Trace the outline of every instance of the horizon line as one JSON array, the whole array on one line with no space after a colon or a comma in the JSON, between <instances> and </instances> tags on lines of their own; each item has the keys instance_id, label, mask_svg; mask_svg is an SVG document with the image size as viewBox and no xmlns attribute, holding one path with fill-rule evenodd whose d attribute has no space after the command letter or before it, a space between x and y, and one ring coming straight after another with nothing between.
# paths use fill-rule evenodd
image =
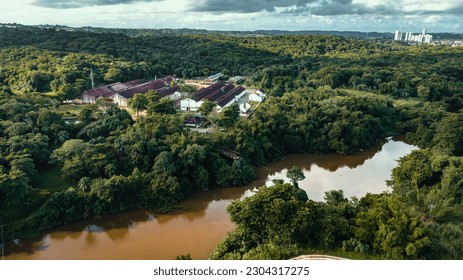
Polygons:
<instances>
[{"instance_id":1,"label":"horizon line","mask_svg":"<svg viewBox=\"0 0 463 280\"><path fill-rule=\"evenodd\" d=\"M292 33L303 32L336 32L369 33L376 33L393 34L397 30L402 30L400 29L395 29L391 31L370 31L348 30L334 30L312 29L289 30L287 29L267 29L245 30L231 30L209 29L203 28L181 27L165 27L161 28L145 27L108 27L87 25L79 26L73 26L62 24L34 24L10 23L6 23L0 22L0 25L14 25L30 27L39 27L43 26L58 27L63 27L79 29L86 28L105 29L109 30L113 29L132 30L193 30L213 32L242 32L246 33L259 32L267 32L271 31L276 32L288 32ZM462 32L440 31L430 32L427 34L440 33L463 34Z\"/></svg>"}]
</instances>

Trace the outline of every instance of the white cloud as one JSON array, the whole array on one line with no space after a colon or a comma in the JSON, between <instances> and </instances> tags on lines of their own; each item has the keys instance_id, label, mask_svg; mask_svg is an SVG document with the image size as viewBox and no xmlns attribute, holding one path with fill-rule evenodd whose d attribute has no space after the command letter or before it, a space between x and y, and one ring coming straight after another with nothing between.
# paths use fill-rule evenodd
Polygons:
<instances>
[{"instance_id":1,"label":"white cloud","mask_svg":"<svg viewBox=\"0 0 463 280\"><path fill-rule=\"evenodd\" d=\"M0 0L0 22L14 22L26 24L60 24L74 26L127 27L162 28L197 28L227 30L245 30L268 29L299 30L350 30L391 32L399 28L417 29L412 31L418 31L427 26L430 32L445 31L461 32L462 19L455 8L463 6L463 0L443 0L438 2L421 0L353 0L351 4L346 0L336 0L339 5L344 7L347 14L343 14L343 10L332 5L326 10L315 10L307 9L302 5L294 5L295 0L278 2L279 7L271 11L258 11L242 13L230 11L221 13L194 11L194 7L204 4L205 0L144 0L140 3L129 0L114 0L114 2L132 2L128 4L121 4L62 9L39 7L33 4L38 0ZM302 0L312 8L323 0ZM452 13L446 14L447 9L454 9ZM109 0L101 0L100 3L112 2ZM60 2L57 0L48 0L48 2ZM281 3L288 3L287 7ZM356 7L365 7L360 10ZM316 15L310 11L316 11ZM90 0L95 2L100 0Z\"/></svg>"},{"instance_id":2,"label":"white cloud","mask_svg":"<svg viewBox=\"0 0 463 280\"><path fill-rule=\"evenodd\" d=\"M431 15L433 16L429 16L424 19L424 22L427 23L435 23L441 20L442 18L442 16L438 15Z\"/></svg>"}]
</instances>

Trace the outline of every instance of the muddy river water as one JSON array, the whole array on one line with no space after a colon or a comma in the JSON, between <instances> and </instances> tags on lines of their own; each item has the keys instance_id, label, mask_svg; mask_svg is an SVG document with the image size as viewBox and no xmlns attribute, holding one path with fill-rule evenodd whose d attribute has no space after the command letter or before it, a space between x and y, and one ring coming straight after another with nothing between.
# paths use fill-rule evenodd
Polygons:
<instances>
[{"instance_id":1,"label":"muddy river water","mask_svg":"<svg viewBox=\"0 0 463 280\"><path fill-rule=\"evenodd\" d=\"M312 155L302 154L289 156L282 161L258 168L256 181L246 186L223 189L216 189L206 192L197 192L182 203L186 210L180 210L167 214L157 214L149 210L137 210L110 216L101 219L80 222L56 228L44 234L37 239L8 244L5 249L6 259L46 259L50 260L61 259L103 259L107 260L118 259L132 260L151 259L174 259L179 255L191 254L193 259L206 259L217 243L235 228L227 216L226 208L232 201L251 195L260 185L271 185L274 178L284 179L288 167L297 166L303 168L306 178L298 184L307 192L310 199L319 201L323 200L324 192L333 189L342 189L346 197L360 197L369 192L378 193L388 190L385 181L390 178L391 171L397 164L398 159L406 155L416 148L399 140L387 140L375 149L346 156L337 154L325 155Z\"/></svg>"}]
</instances>

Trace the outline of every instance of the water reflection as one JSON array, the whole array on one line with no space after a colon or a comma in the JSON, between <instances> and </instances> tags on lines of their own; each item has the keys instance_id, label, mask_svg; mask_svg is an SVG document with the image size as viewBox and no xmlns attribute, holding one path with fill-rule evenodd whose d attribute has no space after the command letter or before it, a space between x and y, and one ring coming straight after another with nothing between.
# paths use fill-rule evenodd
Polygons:
<instances>
[{"instance_id":1,"label":"water reflection","mask_svg":"<svg viewBox=\"0 0 463 280\"><path fill-rule=\"evenodd\" d=\"M299 186L306 190L311 199L322 200L325 191L342 188L347 196L362 196L367 192L379 193L386 190L385 180L389 179L391 169L397 164L396 160L410 152L414 147L399 141L390 140L374 150L346 156L334 154L321 156L315 155L293 155L282 161L258 169L256 181L244 187L215 189L207 192L197 192L181 204L187 210L178 210L168 214L161 214L147 210L138 210L119 214L97 220L81 222L57 228L36 240L22 242L18 245L10 244L6 247L7 259L175 259L176 256L190 253L194 259L206 259L217 243L225 237L235 226L230 222L226 209L231 201L252 195L258 187L265 184L270 185L274 178L286 179L287 168L295 165L304 169L306 179L300 182Z\"/></svg>"},{"instance_id":2,"label":"water reflection","mask_svg":"<svg viewBox=\"0 0 463 280\"><path fill-rule=\"evenodd\" d=\"M295 165L300 167L304 170L305 179L299 182L299 186L306 191L310 199L322 202L326 191L333 190L342 189L346 197L361 197L368 193L380 193L387 190L385 182L390 178L391 171L397 164L397 160L417 148L399 141L389 140L376 154L366 153L360 153L355 155L341 156L337 155L319 156L306 156L309 160L301 163L300 155L290 157L286 163L286 167L275 172L268 174L265 185L272 185L273 179L282 179L287 182L290 182L286 176L287 168Z\"/></svg>"}]
</instances>

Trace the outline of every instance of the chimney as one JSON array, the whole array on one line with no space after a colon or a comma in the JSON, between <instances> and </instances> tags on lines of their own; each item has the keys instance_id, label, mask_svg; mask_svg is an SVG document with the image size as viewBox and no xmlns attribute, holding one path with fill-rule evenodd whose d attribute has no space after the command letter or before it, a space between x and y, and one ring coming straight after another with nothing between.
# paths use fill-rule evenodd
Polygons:
<instances>
[{"instance_id":1,"label":"chimney","mask_svg":"<svg viewBox=\"0 0 463 280\"><path fill-rule=\"evenodd\" d=\"M90 76L92 89L95 88L94 78L93 74L93 70L91 67L91 71Z\"/></svg>"}]
</instances>

